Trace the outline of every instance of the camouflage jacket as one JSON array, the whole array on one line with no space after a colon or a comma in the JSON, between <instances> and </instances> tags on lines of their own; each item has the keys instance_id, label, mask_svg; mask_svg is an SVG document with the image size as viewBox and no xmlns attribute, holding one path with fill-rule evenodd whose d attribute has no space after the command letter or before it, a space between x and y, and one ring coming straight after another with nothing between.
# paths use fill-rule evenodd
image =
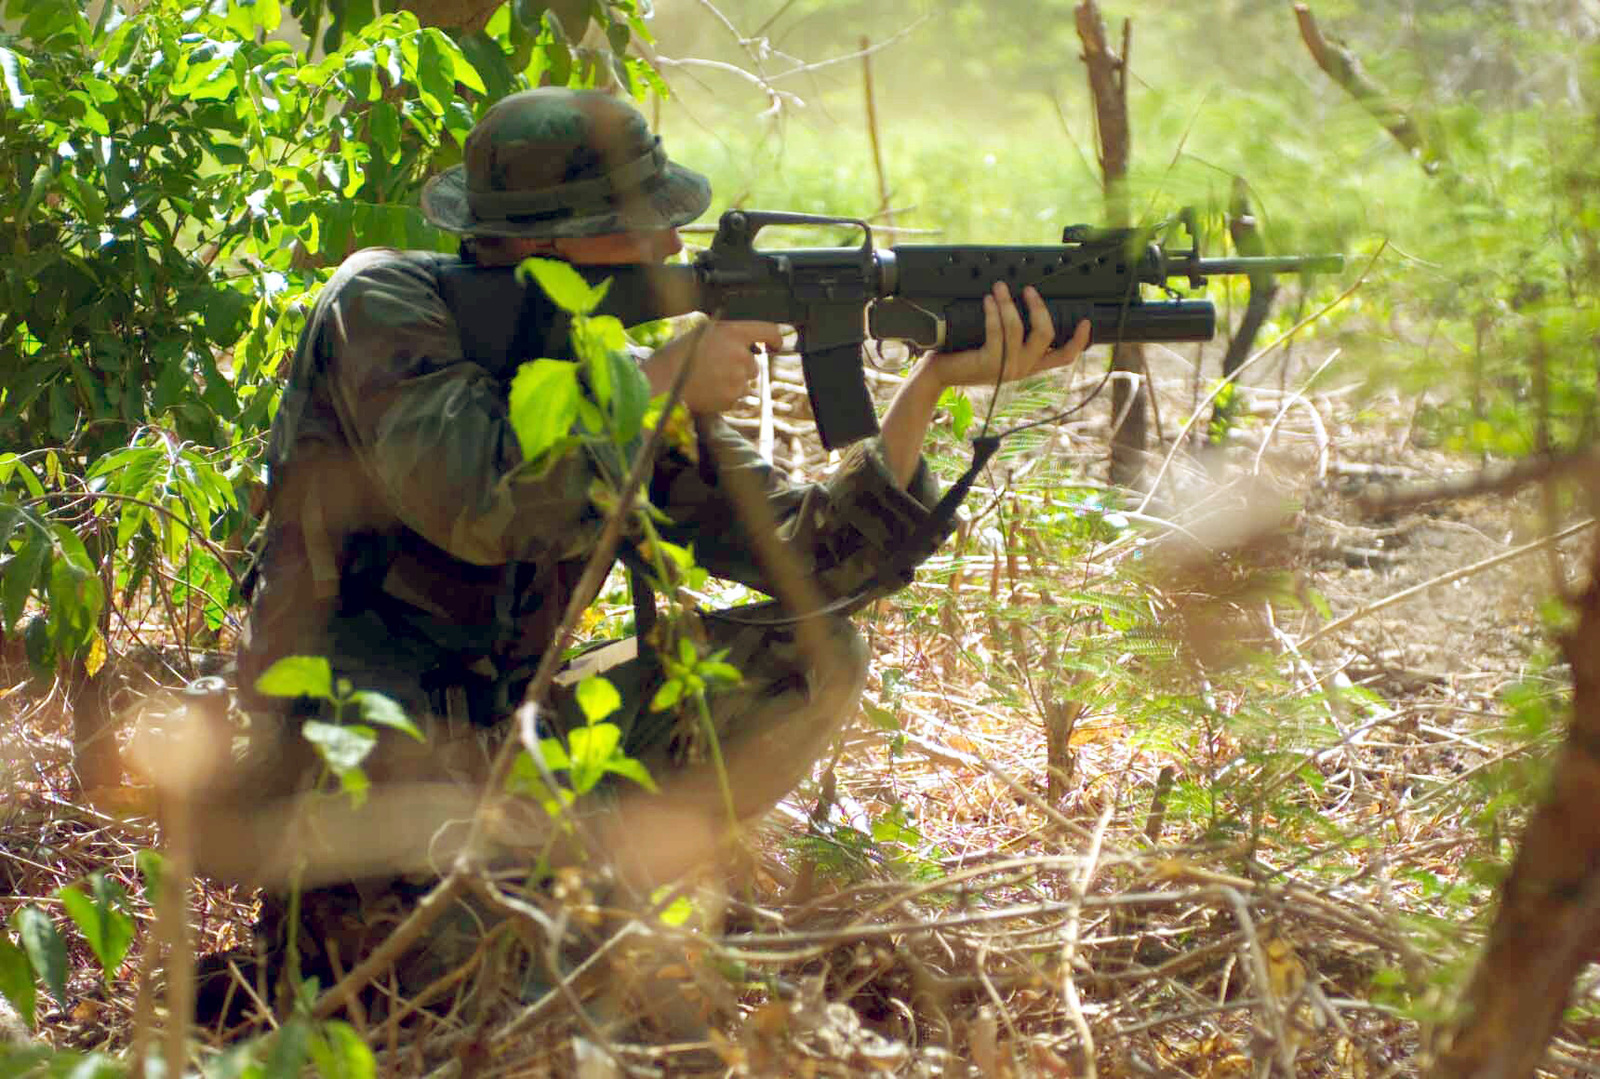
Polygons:
<instances>
[{"instance_id":1,"label":"camouflage jacket","mask_svg":"<svg viewBox=\"0 0 1600 1079\"><path fill-rule=\"evenodd\" d=\"M432 690L467 675L500 686L529 672L551 639L604 520L587 497L596 462L582 452L572 453L538 479L510 477L522 455L507 418L507 392L516 362L496 371L464 359L456 320L439 293L438 272L456 260L441 254L374 249L349 257L322 292L299 343L269 443L269 521L257 564L248 635L240 650L240 686L247 691L267 664L287 654L323 655L358 686L386 691L412 707L427 707ZM701 439L716 442L723 467L751 471L766 492L783 541L827 598L852 594L902 551L937 499L935 487L921 466L908 492L894 484L873 442L854 446L830 480L814 485L790 484L723 420L701 420ZM668 450L658 459L650 484L650 500L672 520L666 537L693 546L698 561L714 574L761 589L763 582L722 482L680 453Z\"/></svg>"}]
</instances>

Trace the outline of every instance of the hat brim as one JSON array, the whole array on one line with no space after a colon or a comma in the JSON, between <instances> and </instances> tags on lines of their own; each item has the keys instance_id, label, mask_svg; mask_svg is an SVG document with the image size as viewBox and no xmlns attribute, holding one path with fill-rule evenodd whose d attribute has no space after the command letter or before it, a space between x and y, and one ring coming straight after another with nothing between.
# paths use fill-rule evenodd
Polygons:
<instances>
[{"instance_id":1,"label":"hat brim","mask_svg":"<svg viewBox=\"0 0 1600 1079\"><path fill-rule=\"evenodd\" d=\"M510 220L479 220L471 211L467 195L465 167L458 164L431 178L422 191L421 210L432 224L449 231L470 236L547 238L569 238L661 229L685 225L701 216L710 205L711 191L709 180L694 171L669 161L657 176L601 213L565 211Z\"/></svg>"}]
</instances>

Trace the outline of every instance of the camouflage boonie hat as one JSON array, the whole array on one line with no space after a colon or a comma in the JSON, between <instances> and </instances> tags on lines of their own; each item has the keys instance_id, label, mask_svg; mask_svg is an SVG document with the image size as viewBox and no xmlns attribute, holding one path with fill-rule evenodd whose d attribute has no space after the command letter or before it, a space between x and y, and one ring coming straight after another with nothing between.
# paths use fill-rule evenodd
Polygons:
<instances>
[{"instance_id":1,"label":"camouflage boonie hat","mask_svg":"<svg viewBox=\"0 0 1600 1079\"><path fill-rule=\"evenodd\" d=\"M627 103L600 92L547 87L512 94L492 105L469 133L462 162L428 181L421 198L422 212L433 224L453 232L486 237L577 237L677 227L699 217L710 203L710 185L703 176L669 161L657 137L650 132L644 117Z\"/></svg>"}]
</instances>

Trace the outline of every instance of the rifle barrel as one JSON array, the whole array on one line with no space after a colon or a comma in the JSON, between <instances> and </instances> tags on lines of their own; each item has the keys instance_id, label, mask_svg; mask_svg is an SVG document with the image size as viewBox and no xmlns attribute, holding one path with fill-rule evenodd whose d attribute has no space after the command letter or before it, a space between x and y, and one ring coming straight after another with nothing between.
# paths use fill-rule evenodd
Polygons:
<instances>
[{"instance_id":1,"label":"rifle barrel","mask_svg":"<svg viewBox=\"0 0 1600 1079\"><path fill-rule=\"evenodd\" d=\"M1168 276L1181 276L1193 274L1199 276L1230 275L1260 275L1314 273L1337 273L1344 269L1344 257L1339 255L1282 256L1182 259L1174 259L1169 255L1166 264Z\"/></svg>"}]
</instances>

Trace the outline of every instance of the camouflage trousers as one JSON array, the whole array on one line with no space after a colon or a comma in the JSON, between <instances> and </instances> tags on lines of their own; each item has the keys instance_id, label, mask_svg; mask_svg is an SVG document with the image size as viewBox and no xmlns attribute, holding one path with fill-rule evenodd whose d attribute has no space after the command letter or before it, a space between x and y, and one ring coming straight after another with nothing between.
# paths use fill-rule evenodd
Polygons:
<instances>
[{"instance_id":1,"label":"camouflage trousers","mask_svg":"<svg viewBox=\"0 0 1600 1079\"><path fill-rule=\"evenodd\" d=\"M709 858L727 834L729 811L741 821L761 815L803 780L856 709L866 673L867 647L846 618L826 619L823 632L811 635L809 656L795 627L743 624L712 617L705 620L708 646L743 674L740 682L714 689L707 698L717 751L712 753L700 715L650 708L667 674L659 657L630 639L588 650L560 674L540 718L540 734L564 738L585 722L574 695L587 674L602 673L619 692L622 704L604 720L621 728L621 751L645 765L659 790L652 792L615 775L574 805L586 842L526 843L513 836L495 865L509 870L523 854L527 881L566 864L606 862L610 871L644 892ZM438 878L396 836L408 832L433 844L447 827L445 820L399 823L395 814L428 813L418 805L444 805L434 815L457 814L476 804L477 787L503 739L517 736L510 720L489 729L448 713L424 718L429 742L420 747L387 731L369 764L371 817L344 829L353 838L310 875L296 898L267 881L255 947L268 983L276 983L293 940L301 976L315 976L325 986L353 967L397 926ZM502 924L481 902L465 897L393 969L394 986L407 998L459 970ZM441 783L465 793L461 801L430 802ZM340 850L350 853L348 878L339 880ZM385 866L381 851L395 850L395 863Z\"/></svg>"},{"instance_id":2,"label":"camouflage trousers","mask_svg":"<svg viewBox=\"0 0 1600 1079\"><path fill-rule=\"evenodd\" d=\"M797 627L751 624L729 620L735 613L772 610L765 605L704 619L708 652L726 652L725 662L741 672L739 683L715 688L708 696L708 714L726 769L736 815L742 820L764 812L798 784L842 727L856 713L869 659L865 643L847 618L825 618L809 643L818 654L808 655ZM623 705L605 719L622 729L622 751L645 764L658 783L673 797L697 800L695 790L722 798L710 750L698 713L686 705L653 712L651 703L666 677L660 657L631 638L581 654L555 681L552 726L565 733L585 723L574 692L586 674L601 674L617 688Z\"/></svg>"}]
</instances>

